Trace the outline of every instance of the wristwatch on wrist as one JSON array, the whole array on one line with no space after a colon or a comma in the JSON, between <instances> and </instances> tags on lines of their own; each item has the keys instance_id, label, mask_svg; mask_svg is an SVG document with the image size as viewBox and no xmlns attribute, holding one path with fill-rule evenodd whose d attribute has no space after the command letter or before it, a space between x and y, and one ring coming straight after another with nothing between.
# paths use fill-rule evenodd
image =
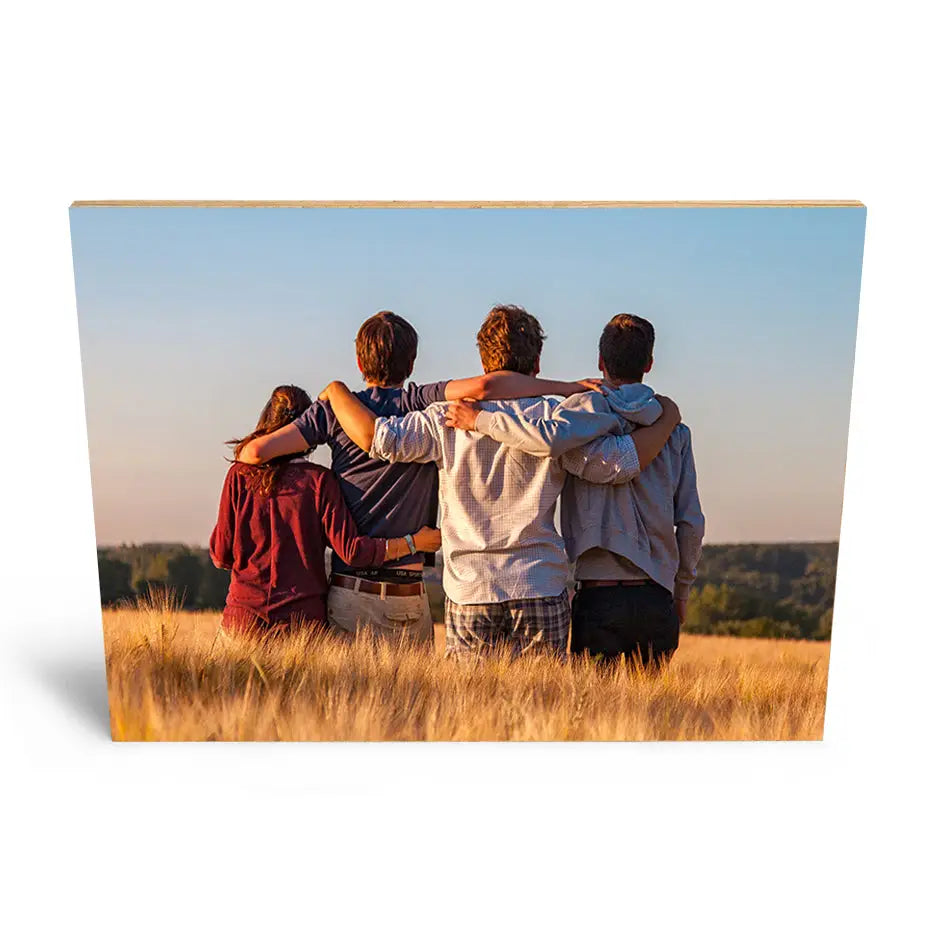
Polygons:
<instances>
[{"instance_id":1,"label":"wristwatch on wrist","mask_svg":"<svg viewBox=\"0 0 938 938\"><path fill-rule=\"evenodd\" d=\"M410 553L413 554L417 552L415 542L413 536L409 534L404 535L404 539L410 550Z\"/></svg>"}]
</instances>

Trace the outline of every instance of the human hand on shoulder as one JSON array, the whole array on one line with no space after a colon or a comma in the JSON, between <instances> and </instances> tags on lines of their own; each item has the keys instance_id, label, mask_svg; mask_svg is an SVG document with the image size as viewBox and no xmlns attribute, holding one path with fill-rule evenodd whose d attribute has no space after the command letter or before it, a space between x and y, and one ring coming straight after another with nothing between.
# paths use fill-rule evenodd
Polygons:
<instances>
[{"instance_id":1,"label":"human hand on shoulder","mask_svg":"<svg viewBox=\"0 0 938 938\"><path fill-rule=\"evenodd\" d=\"M598 378L584 378L574 383L578 385L578 392L587 391L595 391L608 396L608 390L603 383L604 379L600 377Z\"/></svg>"},{"instance_id":2,"label":"human hand on shoulder","mask_svg":"<svg viewBox=\"0 0 938 938\"><path fill-rule=\"evenodd\" d=\"M467 399L450 402L447 408L445 424L448 427L470 431L475 430L477 417L481 409L480 405L475 401Z\"/></svg>"}]
</instances>

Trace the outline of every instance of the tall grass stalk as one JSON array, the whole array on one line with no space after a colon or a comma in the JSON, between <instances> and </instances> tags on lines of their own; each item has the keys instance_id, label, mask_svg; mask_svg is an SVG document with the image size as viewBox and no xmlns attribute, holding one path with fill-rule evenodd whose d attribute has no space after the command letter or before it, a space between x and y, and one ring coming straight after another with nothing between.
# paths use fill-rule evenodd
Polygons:
<instances>
[{"instance_id":1,"label":"tall grass stalk","mask_svg":"<svg viewBox=\"0 0 938 938\"><path fill-rule=\"evenodd\" d=\"M443 660L439 648L393 647L359 638L349 643L327 634L296 634L265 642L221 633L218 614L182 612L172 596L163 592L137 604L104 612L112 733L119 740L663 740L818 739L822 736L829 647L826 643L686 636L667 671L656 675L619 667L602 670L586 660L560 661L540 656L511 660L503 654L472 662Z\"/></svg>"}]
</instances>

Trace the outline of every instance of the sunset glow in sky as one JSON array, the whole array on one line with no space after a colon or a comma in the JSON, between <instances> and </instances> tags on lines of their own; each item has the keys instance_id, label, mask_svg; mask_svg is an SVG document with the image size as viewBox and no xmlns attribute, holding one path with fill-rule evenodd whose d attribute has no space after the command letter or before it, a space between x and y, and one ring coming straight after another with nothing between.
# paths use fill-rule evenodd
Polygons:
<instances>
[{"instance_id":1,"label":"sunset glow in sky","mask_svg":"<svg viewBox=\"0 0 938 938\"><path fill-rule=\"evenodd\" d=\"M597 345L602 326L617 312L634 312L653 321L658 339L649 385L677 400L692 431L709 542L837 539L839 531L865 216L863 208L379 209L287 208L78 208L70 210L98 544L162 541L207 544L226 467L224 440L251 431L271 389L281 383L297 383L315 396L331 378L362 386L355 366L354 337L360 322L381 308L394 310L412 322L421 336L414 380L423 382L480 373L474 334L494 302L518 302L539 318L547 334L541 374L570 379L597 374ZM314 457L328 464L327 448Z\"/></svg>"}]
</instances>

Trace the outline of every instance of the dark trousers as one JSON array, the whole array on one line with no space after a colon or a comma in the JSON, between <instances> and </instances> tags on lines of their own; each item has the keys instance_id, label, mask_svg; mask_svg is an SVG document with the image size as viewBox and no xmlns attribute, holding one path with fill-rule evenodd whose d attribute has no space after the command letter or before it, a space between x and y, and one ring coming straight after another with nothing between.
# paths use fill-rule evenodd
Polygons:
<instances>
[{"instance_id":1,"label":"dark trousers","mask_svg":"<svg viewBox=\"0 0 938 938\"><path fill-rule=\"evenodd\" d=\"M585 652L606 662L613 662L623 655L633 662L641 661L643 666L657 667L666 663L678 647L680 625L672 594L656 582L633 586L603 586L578 589L572 602L571 654Z\"/></svg>"}]
</instances>

